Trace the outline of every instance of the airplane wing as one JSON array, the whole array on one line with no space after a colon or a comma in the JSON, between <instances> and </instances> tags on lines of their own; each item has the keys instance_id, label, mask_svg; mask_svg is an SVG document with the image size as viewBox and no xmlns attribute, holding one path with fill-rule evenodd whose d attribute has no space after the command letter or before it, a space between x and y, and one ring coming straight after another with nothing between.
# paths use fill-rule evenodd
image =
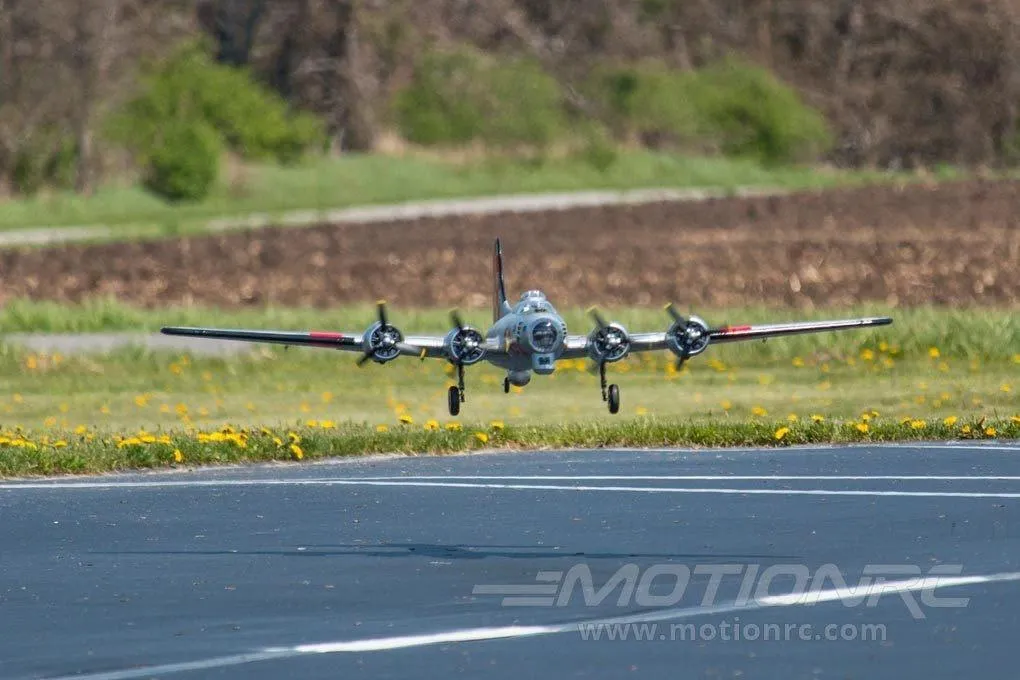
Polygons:
<instances>
[{"instance_id":1,"label":"airplane wing","mask_svg":"<svg viewBox=\"0 0 1020 680\"><path fill-rule=\"evenodd\" d=\"M893 319L886 317L869 317L865 318L825 321L811 321L773 324L743 325L728 325L712 329L706 326L702 327L704 337L708 340L704 347L714 344L751 340L764 340L769 338L810 333L826 332L873 327L891 324ZM630 343L629 352L642 352L672 349L673 345L670 336L672 330L663 332L635 333L628 335ZM590 336L574 336L567 337L566 349L561 358L566 359L581 358L589 355ZM701 322L692 316L691 322ZM677 317L679 323L684 320Z\"/></svg>"},{"instance_id":2,"label":"airplane wing","mask_svg":"<svg viewBox=\"0 0 1020 680\"><path fill-rule=\"evenodd\" d=\"M160 330L166 335L187 337L322 348L361 353L361 363L373 359L382 363L401 356L413 356L421 358L456 358L466 365L480 360L483 354L503 352L496 341L483 338L480 333L463 323L457 312L450 314L455 328L447 335L404 335L388 322L384 302L378 305L379 320L362 333L322 331L287 331L231 329L196 327L165 327Z\"/></svg>"},{"instance_id":3,"label":"airplane wing","mask_svg":"<svg viewBox=\"0 0 1020 680\"><path fill-rule=\"evenodd\" d=\"M322 348L355 352L364 352L364 334L317 331L278 331L210 328L198 327L164 327L160 331L165 335L284 345ZM403 342L396 344L402 355L420 356L423 350L428 358L439 357L443 348L444 336L407 336Z\"/></svg>"}]
</instances>

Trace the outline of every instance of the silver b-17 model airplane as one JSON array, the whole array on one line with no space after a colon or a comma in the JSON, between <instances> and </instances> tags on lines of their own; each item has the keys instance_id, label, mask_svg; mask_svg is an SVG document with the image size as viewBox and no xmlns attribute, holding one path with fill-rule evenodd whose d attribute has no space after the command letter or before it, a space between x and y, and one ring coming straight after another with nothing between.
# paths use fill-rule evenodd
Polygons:
<instances>
[{"instance_id":1,"label":"silver b-17 model airplane","mask_svg":"<svg viewBox=\"0 0 1020 680\"><path fill-rule=\"evenodd\" d=\"M670 303L666 308L673 321L665 332L630 333L619 323L608 323L596 310L591 310L595 328L587 335L569 335L565 322L540 290L525 291L513 307L507 300L503 276L501 245L497 238L493 262L493 324L485 334L465 324L456 311L451 314L453 328L445 336L405 335L388 321L385 302L378 303L378 319L362 333L270 331L177 327L163 327L162 334L324 348L362 353L358 365L371 361L384 364L401 356L444 359L457 368L458 384L448 389L449 414L457 416L465 399L464 368L484 360L507 371L502 388L508 393L512 384L521 388L530 382L532 374L545 375L554 373L557 360L588 358L598 365L603 400L612 414L619 412L620 394L617 384L607 385L605 365L622 360L632 352L670 350L681 363L704 352L710 344L886 325L893 322L887 317L710 328L699 316L682 317Z\"/></svg>"}]
</instances>

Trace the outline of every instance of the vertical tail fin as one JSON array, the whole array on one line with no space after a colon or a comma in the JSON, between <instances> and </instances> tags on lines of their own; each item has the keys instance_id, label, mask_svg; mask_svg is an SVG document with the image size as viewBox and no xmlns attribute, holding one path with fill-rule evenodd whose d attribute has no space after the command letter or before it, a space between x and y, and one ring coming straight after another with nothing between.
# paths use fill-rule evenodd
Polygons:
<instances>
[{"instance_id":1,"label":"vertical tail fin","mask_svg":"<svg viewBox=\"0 0 1020 680\"><path fill-rule=\"evenodd\" d=\"M507 302L503 274L502 252L500 241L497 237L495 244L495 249L493 259L493 322L497 321L503 316L511 311Z\"/></svg>"}]
</instances>

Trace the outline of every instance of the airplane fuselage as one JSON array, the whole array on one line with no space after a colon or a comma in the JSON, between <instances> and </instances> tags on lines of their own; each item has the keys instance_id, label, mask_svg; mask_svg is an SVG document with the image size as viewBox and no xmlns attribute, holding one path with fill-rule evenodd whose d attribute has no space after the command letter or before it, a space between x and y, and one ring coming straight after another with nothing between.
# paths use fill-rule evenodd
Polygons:
<instances>
[{"instance_id":1,"label":"airplane fuselage","mask_svg":"<svg viewBox=\"0 0 1020 680\"><path fill-rule=\"evenodd\" d=\"M556 362L564 351L567 334L566 324L541 291L531 290L522 294L520 300L501 317L495 321L486 334L487 339L495 342L500 351L488 354L486 360L499 367L507 370L510 383L521 387L530 381L532 373L546 375L555 372Z\"/></svg>"}]
</instances>

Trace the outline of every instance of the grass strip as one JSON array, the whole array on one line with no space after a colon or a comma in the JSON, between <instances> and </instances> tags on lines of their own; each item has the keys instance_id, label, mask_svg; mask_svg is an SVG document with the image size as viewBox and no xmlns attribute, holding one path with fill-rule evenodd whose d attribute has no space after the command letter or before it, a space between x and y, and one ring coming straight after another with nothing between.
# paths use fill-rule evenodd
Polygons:
<instances>
[{"instance_id":1,"label":"grass strip","mask_svg":"<svg viewBox=\"0 0 1020 680\"><path fill-rule=\"evenodd\" d=\"M325 422L313 427L277 428L261 427L153 432L141 431L129 434L110 434L79 428L72 432L37 433L21 430L0 430L0 476L25 477L277 461L297 461L386 453L413 455L493 450L623 447L786 447L794 445L959 440L1020 440L1020 415L1007 419L989 419L928 421L917 419L892 420L863 414L852 420L811 419L805 422L757 422L723 423L644 418L607 424L592 422L553 426L509 426L497 421L485 425L471 424L444 427L432 420L419 427L410 424L394 427Z\"/></svg>"},{"instance_id":2,"label":"grass strip","mask_svg":"<svg viewBox=\"0 0 1020 680\"><path fill-rule=\"evenodd\" d=\"M784 189L817 189L854 184L918 180L916 176L903 173L828 170L811 167L765 167L751 160L685 156L642 150L622 150L614 164L602 172L578 156L551 158L540 164L493 158L456 161L422 155L390 156L379 154L352 154L337 158L320 158L292 167L250 164L224 172L210 197L200 203L169 205L139 187L109 184L88 198L65 191L0 203L0 230L75 225L108 225L127 237L143 235L137 228L152 225L165 235L202 228L211 219L258 214L273 217L290 211L325 210L364 205L526 193L657 188L711 188L768 187ZM965 174L947 169L936 179L958 179Z\"/></svg>"}]
</instances>

